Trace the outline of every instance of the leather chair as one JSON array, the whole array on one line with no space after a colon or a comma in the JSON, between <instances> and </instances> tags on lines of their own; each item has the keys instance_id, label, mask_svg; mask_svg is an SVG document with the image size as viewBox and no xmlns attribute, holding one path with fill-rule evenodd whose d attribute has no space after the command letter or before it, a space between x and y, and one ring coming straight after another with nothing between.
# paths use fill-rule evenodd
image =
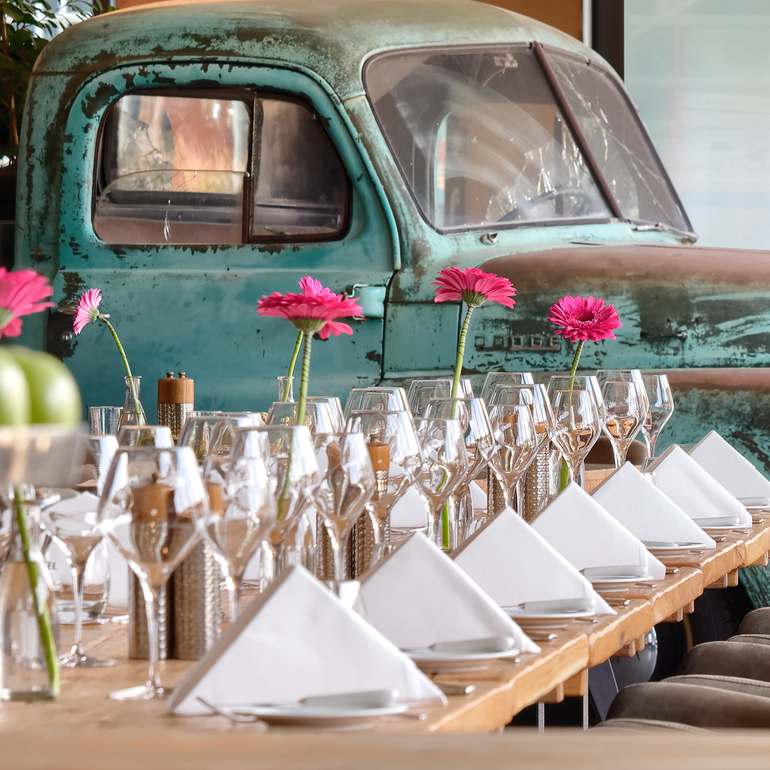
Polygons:
<instances>
[{"instance_id":1,"label":"leather chair","mask_svg":"<svg viewBox=\"0 0 770 770\"><path fill-rule=\"evenodd\" d=\"M750 611L744 618L739 627L737 634L742 635L750 634L755 635L765 635L770 636L770 607L766 607Z\"/></svg>"}]
</instances>

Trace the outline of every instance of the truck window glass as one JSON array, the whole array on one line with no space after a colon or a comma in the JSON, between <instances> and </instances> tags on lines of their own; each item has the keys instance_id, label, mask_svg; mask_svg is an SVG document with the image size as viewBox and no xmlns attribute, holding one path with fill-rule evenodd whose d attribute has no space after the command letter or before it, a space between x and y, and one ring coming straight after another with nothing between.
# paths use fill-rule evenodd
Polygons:
<instances>
[{"instance_id":1,"label":"truck window glass","mask_svg":"<svg viewBox=\"0 0 770 770\"><path fill-rule=\"evenodd\" d=\"M230 244L243 241L244 181L248 169L251 128L250 104L235 100L142 94L129 94L120 98L108 114L103 128L100 181L102 188L95 205L94 230L101 239L109 243L134 244Z\"/></svg>"},{"instance_id":2,"label":"truck window glass","mask_svg":"<svg viewBox=\"0 0 770 770\"><path fill-rule=\"evenodd\" d=\"M549 49L548 58L578 123L625 218L634 221L664 224L688 233L692 229L652 148L649 140L635 112L611 74L594 64Z\"/></svg>"},{"instance_id":3,"label":"truck window glass","mask_svg":"<svg viewBox=\"0 0 770 770\"><path fill-rule=\"evenodd\" d=\"M95 233L107 243L156 245L167 244L236 244L248 241L326 240L340 237L347 225L348 180L334 148L317 115L302 103L282 98L264 97L246 92L244 100L151 93L126 94L115 103L104 120L93 222ZM243 215L250 215L247 226Z\"/></svg>"},{"instance_id":4,"label":"truck window glass","mask_svg":"<svg viewBox=\"0 0 770 770\"><path fill-rule=\"evenodd\" d=\"M551 220L608 219L612 216L593 176L568 127L540 67L531 51L523 46L510 46L495 50L451 49L388 53L372 59L365 69L365 84L371 104L403 174L425 218L439 230L454 230Z\"/></svg>"}]
</instances>

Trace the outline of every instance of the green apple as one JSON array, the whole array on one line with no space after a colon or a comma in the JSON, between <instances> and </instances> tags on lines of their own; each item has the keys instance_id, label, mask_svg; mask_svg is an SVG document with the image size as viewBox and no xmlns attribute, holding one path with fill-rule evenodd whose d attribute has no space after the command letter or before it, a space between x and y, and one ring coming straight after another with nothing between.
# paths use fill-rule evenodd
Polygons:
<instances>
[{"instance_id":1,"label":"green apple","mask_svg":"<svg viewBox=\"0 0 770 770\"><path fill-rule=\"evenodd\" d=\"M0 348L4 358L6 354L21 372L26 380L26 402L22 395L23 389L18 386L10 391L10 396L6 396L3 378L6 368L9 373L14 370L9 366L4 368L0 357L0 423L16 425L26 422L34 424L59 424L77 426L82 420L82 404L77 383L68 368L57 358L47 353L22 347L11 346ZM26 405L26 409L23 413L24 420L10 421L5 413L17 410L22 414L21 405L23 401Z\"/></svg>"},{"instance_id":2,"label":"green apple","mask_svg":"<svg viewBox=\"0 0 770 770\"><path fill-rule=\"evenodd\" d=\"M24 371L16 361L15 357L8 352L8 348L0 347L0 425L25 425L29 423L31 414L29 389Z\"/></svg>"}]
</instances>

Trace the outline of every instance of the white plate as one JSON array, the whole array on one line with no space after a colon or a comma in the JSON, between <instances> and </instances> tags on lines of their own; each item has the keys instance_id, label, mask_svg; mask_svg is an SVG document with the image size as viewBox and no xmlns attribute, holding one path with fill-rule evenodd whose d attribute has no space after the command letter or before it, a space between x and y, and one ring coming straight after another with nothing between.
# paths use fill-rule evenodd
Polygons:
<instances>
[{"instance_id":1,"label":"white plate","mask_svg":"<svg viewBox=\"0 0 770 770\"><path fill-rule=\"evenodd\" d=\"M300 705L288 706L263 706L251 707L245 706L229 709L236 713L253 715L270 725L281 726L333 727L365 724L384 716L403 713L410 708L410 704L402 703L386 707L366 709L356 708L319 708Z\"/></svg>"},{"instance_id":2,"label":"white plate","mask_svg":"<svg viewBox=\"0 0 770 770\"><path fill-rule=\"evenodd\" d=\"M712 529L729 529L741 526L741 517L708 517L706 518L694 518L693 521L700 527L705 530Z\"/></svg>"},{"instance_id":3,"label":"white plate","mask_svg":"<svg viewBox=\"0 0 770 770\"><path fill-rule=\"evenodd\" d=\"M614 577L607 575L602 576L598 575L589 579L593 586L612 586L618 584L623 584L634 583L642 581L648 581L654 578L648 574L642 574L640 575L627 575L620 577Z\"/></svg>"},{"instance_id":4,"label":"white plate","mask_svg":"<svg viewBox=\"0 0 770 770\"><path fill-rule=\"evenodd\" d=\"M737 498L739 502L748 508L764 508L770 505L770 498L766 497L756 497L752 498Z\"/></svg>"},{"instance_id":5,"label":"white plate","mask_svg":"<svg viewBox=\"0 0 770 770\"><path fill-rule=\"evenodd\" d=\"M591 617L596 613L594 609L564 612L558 613L534 613L514 607L503 607L504 611L518 624L526 631L527 628L550 629L564 628L572 619Z\"/></svg>"},{"instance_id":6,"label":"white plate","mask_svg":"<svg viewBox=\"0 0 770 770\"><path fill-rule=\"evenodd\" d=\"M610 566L586 568L580 571L589 581L608 582L630 579L648 579L650 576L643 572L645 566L641 565L627 565L623 566Z\"/></svg>"},{"instance_id":7,"label":"white plate","mask_svg":"<svg viewBox=\"0 0 770 770\"><path fill-rule=\"evenodd\" d=\"M692 551L703 552L711 550L708 546L699 544L699 545L670 548L648 548L650 554L659 559L675 558L689 556L694 556L701 555Z\"/></svg>"},{"instance_id":8,"label":"white plate","mask_svg":"<svg viewBox=\"0 0 770 770\"><path fill-rule=\"evenodd\" d=\"M498 659L504 659L516 657L521 651L516 648L501 652L472 653L460 655L456 654L442 653L427 648L425 649L413 649L405 652L422 671L428 673L474 671L486 668L489 663Z\"/></svg>"}]
</instances>

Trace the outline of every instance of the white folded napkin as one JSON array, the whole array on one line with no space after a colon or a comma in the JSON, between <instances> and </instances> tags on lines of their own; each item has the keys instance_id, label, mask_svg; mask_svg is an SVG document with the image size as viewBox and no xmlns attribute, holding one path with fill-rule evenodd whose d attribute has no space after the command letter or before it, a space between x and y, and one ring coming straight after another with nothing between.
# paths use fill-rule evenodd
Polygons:
<instances>
[{"instance_id":1,"label":"white folded napkin","mask_svg":"<svg viewBox=\"0 0 770 770\"><path fill-rule=\"evenodd\" d=\"M529 602L592 597L594 610L598 614L617 614L594 590L590 582L538 533L512 510L506 507L462 544L453 554L452 558L475 582L501 606L510 607Z\"/></svg>"},{"instance_id":2,"label":"white folded napkin","mask_svg":"<svg viewBox=\"0 0 770 770\"><path fill-rule=\"evenodd\" d=\"M751 500L770 500L770 481L716 431L711 431L694 447L690 450L689 455L727 490L745 505L752 505ZM767 503L757 502L756 505L766 505Z\"/></svg>"},{"instance_id":3,"label":"white folded napkin","mask_svg":"<svg viewBox=\"0 0 770 770\"><path fill-rule=\"evenodd\" d=\"M227 629L207 655L193 667L168 701L169 712L182 715L206 714L210 711L198 701L198 697L218 706L296 702L306 697L386 689L396 690L400 701L429 701L446 704L446 697L398 648L353 611L345 607L333 594L302 567L294 566L283 572L264 594L247 606L236 623Z\"/></svg>"},{"instance_id":4,"label":"white folded napkin","mask_svg":"<svg viewBox=\"0 0 770 770\"><path fill-rule=\"evenodd\" d=\"M472 481L469 486L474 511L475 510L486 510L487 506L487 496L475 481Z\"/></svg>"},{"instance_id":5,"label":"white folded napkin","mask_svg":"<svg viewBox=\"0 0 770 770\"><path fill-rule=\"evenodd\" d=\"M752 520L749 511L738 500L678 445L672 445L649 467L649 471L654 473L659 488L693 519L737 517L741 526L751 526Z\"/></svg>"},{"instance_id":6,"label":"white folded napkin","mask_svg":"<svg viewBox=\"0 0 770 770\"><path fill-rule=\"evenodd\" d=\"M412 535L399 547L362 576L360 590L364 603L366 620L401 649L424 648L437 643L470 640L501 636L513 637L519 650L526 652L540 652L538 648L497 604L456 564L428 540L423 534L418 532Z\"/></svg>"},{"instance_id":7,"label":"white folded napkin","mask_svg":"<svg viewBox=\"0 0 770 770\"><path fill-rule=\"evenodd\" d=\"M651 481L648 474L642 474L631 462L627 462L611 474L593 491L592 496L612 516L642 541L673 542L692 542L709 549L715 548L715 542L672 500Z\"/></svg>"},{"instance_id":8,"label":"white folded napkin","mask_svg":"<svg viewBox=\"0 0 770 770\"><path fill-rule=\"evenodd\" d=\"M47 509L51 512L66 514L82 514L93 513L95 518L98 512L100 497L89 492L82 492L70 497L65 497L52 505Z\"/></svg>"},{"instance_id":9,"label":"white folded napkin","mask_svg":"<svg viewBox=\"0 0 770 770\"><path fill-rule=\"evenodd\" d=\"M536 517L531 526L578 570L596 567L613 567L631 565L643 567L646 574L657 579L665 579L666 569L664 564L651 555L640 539L614 518L576 483L571 483Z\"/></svg>"},{"instance_id":10,"label":"white folded napkin","mask_svg":"<svg viewBox=\"0 0 770 770\"><path fill-rule=\"evenodd\" d=\"M424 500L414 486L410 486L392 508L390 516L390 527L397 529L412 529L423 528L427 526L429 513Z\"/></svg>"}]
</instances>

